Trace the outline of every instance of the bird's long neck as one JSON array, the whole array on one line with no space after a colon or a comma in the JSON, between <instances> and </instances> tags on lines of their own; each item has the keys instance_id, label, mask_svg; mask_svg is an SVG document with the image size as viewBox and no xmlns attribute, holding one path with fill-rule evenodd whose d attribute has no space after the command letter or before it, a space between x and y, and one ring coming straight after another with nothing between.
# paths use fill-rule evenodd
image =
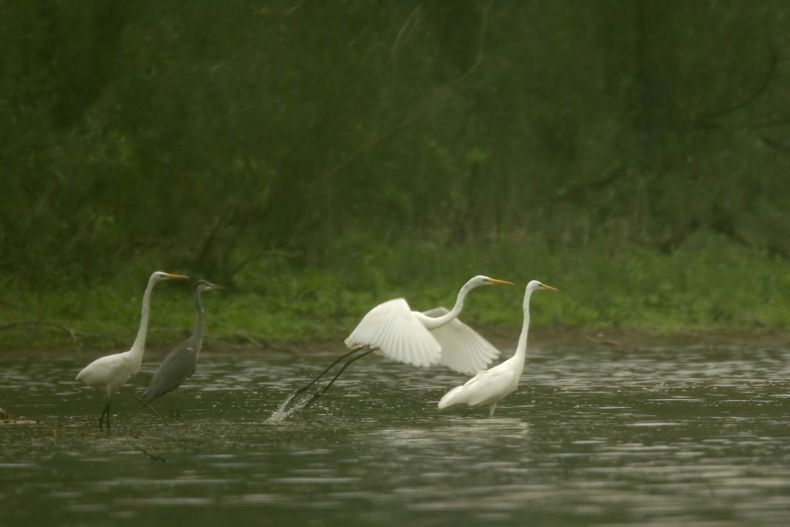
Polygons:
<instances>
[{"instance_id":1,"label":"bird's long neck","mask_svg":"<svg viewBox=\"0 0 790 527\"><path fill-rule=\"evenodd\" d=\"M141 363L145 347L148 328L150 305L150 299L155 283L152 277L149 281L143 296L142 305L142 310L140 323L137 335L130 351L130 353L135 360L139 363Z\"/></svg>"},{"instance_id":2,"label":"bird's long neck","mask_svg":"<svg viewBox=\"0 0 790 527\"><path fill-rule=\"evenodd\" d=\"M428 329L434 329L442 326L448 323L458 317L462 311L464 306L464 302L466 297L472 288L465 284L460 290L457 296L455 304L449 312L439 317L425 317L429 319L423 322Z\"/></svg>"},{"instance_id":3,"label":"bird's long neck","mask_svg":"<svg viewBox=\"0 0 790 527\"><path fill-rule=\"evenodd\" d=\"M192 335L192 339L195 339L199 341L202 340L203 329L204 323L204 313L201 302L201 289L196 288L194 295L194 302L196 310L197 316L195 325L193 329Z\"/></svg>"},{"instance_id":4,"label":"bird's long neck","mask_svg":"<svg viewBox=\"0 0 790 527\"><path fill-rule=\"evenodd\" d=\"M527 347L528 336L530 321L530 300L532 292L531 290L526 292L523 304L523 323L521 332L518 341L516 351L511 360L516 362L518 370L518 378L523 370Z\"/></svg>"}]
</instances>

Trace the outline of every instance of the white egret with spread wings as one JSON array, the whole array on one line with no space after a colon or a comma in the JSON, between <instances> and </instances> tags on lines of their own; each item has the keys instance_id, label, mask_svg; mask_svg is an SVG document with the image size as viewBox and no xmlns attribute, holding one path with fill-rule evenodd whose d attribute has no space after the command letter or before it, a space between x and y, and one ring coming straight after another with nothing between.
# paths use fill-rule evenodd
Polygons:
<instances>
[{"instance_id":1,"label":"white egret with spread wings","mask_svg":"<svg viewBox=\"0 0 790 527\"><path fill-rule=\"evenodd\" d=\"M513 285L508 281L479 275L472 278L461 287L452 310L437 308L425 312L413 311L406 300L402 298L390 300L378 305L369 311L345 340L345 344L352 351L340 357L309 383L292 394L289 400L306 391L343 360L347 359L333 378L323 389L313 395L304 406L308 406L327 391L344 370L353 362L373 352L398 361L420 367L426 367L441 364L461 373L473 374L483 369L498 356L499 351L484 338L458 318L463 309L466 296L475 288L486 285Z\"/></svg>"}]
</instances>

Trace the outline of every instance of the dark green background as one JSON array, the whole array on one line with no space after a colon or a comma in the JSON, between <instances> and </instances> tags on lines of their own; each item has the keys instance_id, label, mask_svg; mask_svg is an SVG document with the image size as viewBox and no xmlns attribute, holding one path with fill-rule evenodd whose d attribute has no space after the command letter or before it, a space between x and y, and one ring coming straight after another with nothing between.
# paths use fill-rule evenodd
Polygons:
<instances>
[{"instance_id":1,"label":"dark green background","mask_svg":"<svg viewBox=\"0 0 790 527\"><path fill-rule=\"evenodd\" d=\"M6 299L1 306L7 320L71 320L69 327L117 317L124 328L132 324L146 277L154 268L184 271L230 285L222 311L238 314L213 326L230 334L247 325L255 333L286 337L342 334L372 304L393 295L408 295L421 309L452 301L457 288L472 274L483 273L523 282L535 277L560 286L566 296L544 312L543 323L556 326L661 328L724 327L778 329L787 321L790 160L790 6L786 1L446 1L225 1L221 2L72 0L57 2L0 2L0 171L0 263ZM485 309L470 316L488 324L518 325L520 291L506 298L480 294ZM261 319L283 317L275 328ZM183 319L192 317L184 301Z\"/></svg>"}]
</instances>

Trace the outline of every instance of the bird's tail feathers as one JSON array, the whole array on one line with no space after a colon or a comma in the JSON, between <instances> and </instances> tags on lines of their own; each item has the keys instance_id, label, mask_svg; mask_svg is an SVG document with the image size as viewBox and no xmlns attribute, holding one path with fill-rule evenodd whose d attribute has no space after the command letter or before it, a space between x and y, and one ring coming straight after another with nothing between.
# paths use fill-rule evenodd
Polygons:
<instances>
[{"instance_id":1,"label":"bird's tail feathers","mask_svg":"<svg viewBox=\"0 0 790 527\"><path fill-rule=\"evenodd\" d=\"M139 399L143 406L147 406L155 399L155 395L153 391L149 389L146 389L143 393L141 397Z\"/></svg>"},{"instance_id":2,"label":"bird's tail feathers","mask_svg":"<svg viewBox=\"0 0 790 527\"><path fill-rule=\"evenodd\" d=\"M442 397L438 404L438 409L443 409L458 403L461 402L456 400L457 396L462 389L464 385L459 385L448 392Z\"/></svg>"}]
</instances>

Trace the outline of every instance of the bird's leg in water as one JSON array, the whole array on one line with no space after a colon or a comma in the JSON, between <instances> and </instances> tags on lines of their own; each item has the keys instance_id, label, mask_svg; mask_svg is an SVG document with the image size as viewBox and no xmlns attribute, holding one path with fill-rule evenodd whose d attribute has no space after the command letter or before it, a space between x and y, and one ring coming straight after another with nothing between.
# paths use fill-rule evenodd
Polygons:
<instances>
[{"instance_id":1,"label":"bird's leg in water","mask_svg":"<svg viewBox=\"0 0 790 527\"><path fill-rule=\"evenodd\" d=\"M100 430L104 429L103 428L104 416L107 415L107 429L110 430L110 399L108 398L107 402L104 407L100 416L99 422Z\"/></svg>"},{"instance_id":2,"label":"bird's leg in water","mask_svg":"<svg viewBox=\"0 0 790 527\"><path fill-rule=\"evenodd\" d=\"M493 403L489 406L488 411L488 415L489 417L493 417L497 404L495 403Z\"/></svg>"},{"instance_id":3,"label":"bird's leg in water","mask_svg":"<svg viewBox=\"0 0 790 527\"><path fill-rule=\"evenodd\" d=\"M375 351L373 348L371 348L358 355L348 360L339 371L325 387L319 392L311 397L311 398L304 407L305 409L314 403L316 399L323 395L332 385L348 366L355 361Z\"/></svg>"},{"instance_id":4,"label":"bird's leg in water","mask_svg":"<svg viewBox=\"0 0 790 527\"><path fill-rule=\"evenodd\" d=\"M149 405L143 405L143 408L151 412L156 415L156 416L161 418L161 414L154 408L149 404ZM133 395L134 399L141 403L142 405L142 397L137 395Z\"/></svg>"},{"instance_id":5,"label":"bird's leg in water","mask_svg":"<svg viewBox=\"0 0 790 527\"><path fill-rule=\"evenodd\" d=\"M311 380L308 384L301 388L295 391L291 397L293 399L297 396L306 391L311 387L317 382L329 371L337 364L344 359L351 355L356 353L365 348L357 348L343 355L337 359L324 370L316 377Z\"/></svg>"},{"instance_id":6,"label":"bird's leg in water","mask_svg":"<svg viewBox=\"0 0 790 527\"><path fill-rule=\"evenodd\" d=\"M173 399L175 403L175 407L174 414L175 417L180 419L182 416L181 406L182 408L181 399L179 393L180 393L178 389L173 389Z\"/></svg>"}]
</instances>

